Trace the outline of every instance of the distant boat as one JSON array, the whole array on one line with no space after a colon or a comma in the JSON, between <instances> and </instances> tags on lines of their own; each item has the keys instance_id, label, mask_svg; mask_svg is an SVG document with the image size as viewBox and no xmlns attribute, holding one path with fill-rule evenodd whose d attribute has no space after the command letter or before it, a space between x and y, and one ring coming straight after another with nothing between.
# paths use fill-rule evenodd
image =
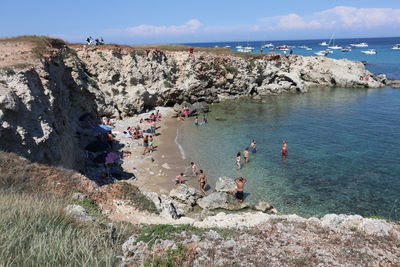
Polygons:
<instances>
[{"instance_id":1,"label":"distant boat","mask_svg":"<svg viewBox=\"0 0 400 267\"><path fill-rule=\"evenodd\" d=\"M328 46L328 43L324 41L324 42L319 43L320 46Z\"/></svg>"},{"instance_id":2,"label":"distant boat","mask_svg":"<svg viewBox=\"0 0 400 267\"><path fill-rule=\"evenodd\" d=\"M328 48L335 50L343 49L341 48L343 47L336 45L331 45L333 46L328 46Z\"/></svg>"},{"instance_id":3,"label":"distant boat","mask_svg":"<svg viewBox=\"0 0 400 267\"><path fill-rule=\"evenodd\" d=\"M309 51L314 50L312 48L308 47L304 48Z\"/></svg>"},{"instance_id":4,"label":"distant boat","mask_svg":"<svg viewBox=\"0 0 400 267\"><path fill-rule=\"evenodd\" d=\"M316 51L315 55L320 56L325 56L329 53L324 50L321 51L317 52Z\"/></svg>"},{"instance_id":5,"label":"distant boat","mask_svg":"<svg viewBox=\"0 0 400 267\"><path fill-rule=\"evenodd\" d=\"M344 52L350 52L353 50L349 47L344 47L346 48L342 48L341 51Z\"/></svg>"},{"instance_id":6,"label":"distant boat","mask_svg":"<svg viewBox=\"0 0 400 267\"><path fill-rule=\"evenodd\" d=\"M361 51L362 53L370 55L374 55L377 54L377 51L373 49L367 49L369 50L365 50Z\"/></svg>"},{"instance_id":7,"label":"distant boat","mask_svg":"<svg viewBox=\"0 0 400 267\"><path fill-rule=\"evenodd\" d=\"M239 45L235 47L238 49L240 49L244 47L240 45Z\"/></svg>"},{"instance_id":8,"label":"distant boat","mask_svg":"<svg viewBox=\"0 0 400 267\"><path fill-rule=\"evenodd\" d=\"M363 47L368 47L368 44L364 42L356 44L350 44L350 46L354 47L365 48Z\"/></svg>"},{"instance_id":9,"label":"distant boat","mask_svg":"<svg viewBox=\"0 0 400 267\"><path fill-rule=\"evenodd\" d=\"M391 49L396 50L400 50L400 44L395 44L397 45L393 45L391 48Z\"/></svg>"},{"instance_id":10,"label":"distant boat","mask_svg":"<svg viewBox=\"0 0 400 267\"><path fill-rule=\"evenodd\" d=\"M325 49L324 51L328 54L332 54L333 52L333 50L329 49Z\"/></svg>"},{"instance_id":11,"label":"distant boat","mask_svg":"<svg viewBox=\"0 0 400 267\"><path fill-rule=\"evenodd\" d=\"M261 46L262 49L267 48L273 47L275 46L271 43L267 43L269 44L265 44Z\"/></svg>"},{"instance_id":12,"label":"distant boat","mask_svg":"<svg viewBox=\"0 0 400 267\"><path fill-rule=\"evenodd\" d=\"M228 45L226 46L225 47L225 48L229 48L232 47Z\"/></svg>"}]
</instances>

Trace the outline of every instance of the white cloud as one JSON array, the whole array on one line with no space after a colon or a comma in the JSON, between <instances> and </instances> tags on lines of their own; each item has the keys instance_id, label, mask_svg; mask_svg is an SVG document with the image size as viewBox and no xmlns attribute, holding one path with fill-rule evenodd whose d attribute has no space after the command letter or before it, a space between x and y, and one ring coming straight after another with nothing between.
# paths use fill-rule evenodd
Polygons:
<instances>
[{"instance_id":1,"label":"white cloud","mask_svg":"<svg viewBox=\"0 0 400 267\"><path fill-rule=\"evenodd\" d=\"M138 36L150 36L173 35L180 35L191 34L195 33L202 27L202 23L196 19L192 19L181 25L174 25L168 26L164 25L160 26L154 25L140 25L124 29L123 31L131 35Z\"/></svg>"},{"instance_id":2,"label":"white cloud","mask_svg":"<svg viewBox=\"0 0 400 267\"><path fill-rule=\"evenodd\" d=\"M400 26L400 9L384 8L359 8L343 6L338 6L333 8L314 13L309 16L301 16L294 13L281 16L268 17L258 20L261 22L271 30L278 30L282 29L289 30L326 29L345 29L349 30L356 29L372 29L372 28Z\"/></svg>"}]
</instances>

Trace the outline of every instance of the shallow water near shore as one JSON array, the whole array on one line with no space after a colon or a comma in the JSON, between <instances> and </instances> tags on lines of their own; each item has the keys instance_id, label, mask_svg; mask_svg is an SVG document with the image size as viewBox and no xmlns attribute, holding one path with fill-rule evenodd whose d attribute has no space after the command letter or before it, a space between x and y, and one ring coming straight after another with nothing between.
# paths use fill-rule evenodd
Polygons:
<instances>
[{"instance_id":1,"label":"shallow water near shore","mask_svg":"<svg viewBox=\"0 0 400 267\"><path fill-rule=\"evenodd\" d=\"M310 93L298 95L287 94L267 97L260 101L248 99L234 100L212 105L211 112L207 114L210 123L197 127L190 123L183 124L178 130L177 140L185 152L187 161L195 161L207 174L212 188L219 176L235 177L240 176L247 178L246 190L249 194L246 200L253 203L263 200L270 202L283 213L296 213L303 216L319 216L329 213L359 214L365 216L380 216L396 220L400 219L400 90L388 88L382 89L337 89L314 89ZM250 162L240 170L235 170L235 157L237 152L242 152L253 138L257 141L258 152L250 157ZM279 156L283 138L288 144L289 156L284 160ZM226 121L215 121L215 116L227 119Z\"/></svg>"}]
</instances>

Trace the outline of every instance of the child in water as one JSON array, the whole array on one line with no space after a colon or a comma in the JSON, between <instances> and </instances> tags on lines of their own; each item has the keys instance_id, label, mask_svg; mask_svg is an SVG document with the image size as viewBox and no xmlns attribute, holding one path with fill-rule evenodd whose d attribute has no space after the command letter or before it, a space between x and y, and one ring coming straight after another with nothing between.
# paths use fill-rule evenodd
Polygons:
<instances>
[{"instance_id":1,"label":"child in water","mask_svg":"<svg viewBox=\"0 0 400 267\"><path fill-rule=\"evenodd\" d=\"M252 153L256 153L257 152L256 148L256 144L255 140L253 140L250 145L250 152Z\"/></svg>"},{"instance_id":2,"label":"child in water","mask_svg":"<svg viewBox=\"0 0 400 267\"><path fill-rule=\"evenodd\" d=\"M195 126L199 126L199 120L197 116L196 115L195 121L194 125L195 123Z\"/></svg>"}]
</instances>

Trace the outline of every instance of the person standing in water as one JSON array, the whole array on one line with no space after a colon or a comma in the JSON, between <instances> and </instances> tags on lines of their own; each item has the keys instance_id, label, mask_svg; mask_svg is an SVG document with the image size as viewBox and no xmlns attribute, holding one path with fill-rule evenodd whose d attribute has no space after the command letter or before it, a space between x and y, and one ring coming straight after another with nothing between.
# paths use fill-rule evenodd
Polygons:
<instances>
[{"instance_id":1,"label":"person standing in water","mask_svg":"<svg viewBox=\"0 0 400 267\"><path fill-rule=\"evenodd\" d=\"M199 178L198 179L200 187L201 192L205 195L206 195L205 188L205 187L207 183L207 179L203 171L204 170L200 170Z\"/></svg>"},{"instance_id":2,"label":"person standing in water","mask_svg":"<svg viewBox=\"0 0 400 267\"><path fill-rule=\"evenodd\" d=\"M283 158L287 158L286 157L288 154L287 148L288 146L285 140L283 140L282 145L281 154Z\"/></svg>"},{"instance_id":3,"label":"person standing in water","mask_svg":"<svg viewBox=\"0 0 400 267\"><path fill-rule=\"evenodd\" d=\"M256 143L255 140L253 140L250 145L250 152L252 153L256 153L257 151L256 147Z\"/></svg>"},{"instance_id":4,"label":"person standing in water","mask_svg":"<svg viewBox=\"0 0 400 267\"><path fill-rule=\"evenodd\" d=\"M236 165L237 169L241 169L241 156L240 152L238 152L236 158Z\"/></svg>"},{"instance_id":5,"label":"person standing in water","mask_svg":"<svg viewBox=\"0 0 400 267\"><path fill-rule=\"evenodd\" d=\"M195 176L196 178L197 174L197 166L193 163L195 162L191 162L191 165L193 176Z\"/></svg>"},{"instance_id":6,"label":"person standing in water","mask_svg":"<svg viewBox=\"0 0 400 267\"><path fill-rule=\"evenodd\" d=\"M242 203L244 199L244 186L247 181L247 180L241 177L234 179L236 186L235 198L239 200L238 201Z\"/></svg>"},{"instance_id":7,"label":"person standing in water","mask_svg":"<svg viewBox=\"0 0 400 267\"><path fill-rule=\"evenodd\" d=\"M195 123L195 126L199 126L199 121L198 116L196 116L195 121L194 125Z\"/></svg>"},{"instance_id":8,"label":"person standing in water","mask_svg":"<svg viewBox=\"0 0 400 267\"><path fill-rule=\"evenodd\" d=\"M247 163L249 162L249 148L247 147L244 151L243 155L244 159L244 162Z\"/></svg>"},{"instance_id":9,"label":"person standing in water","mask_svg":"<svg viewBox=\"0 0 400 267\"><path fill-rule=\"evenodd\" d=\"M208 123L208 120L206 116L204 114L203 117L203 122L204 124Z\"/></svg>"}]
</instances>

